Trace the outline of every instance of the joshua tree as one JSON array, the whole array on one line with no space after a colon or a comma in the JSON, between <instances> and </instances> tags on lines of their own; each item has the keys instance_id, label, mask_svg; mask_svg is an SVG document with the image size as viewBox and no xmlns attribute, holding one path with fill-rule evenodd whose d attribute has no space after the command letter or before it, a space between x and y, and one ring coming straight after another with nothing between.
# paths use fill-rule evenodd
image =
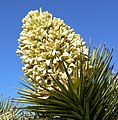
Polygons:
<instances>
[{"instance_id":1,"label":"joshua tree","mask_svg":"<svg viewBox=\"0 0 118 120\"><path fill-rule=\"evenodd\" d=\"M11 101L9 96L7 100L6 98L6 100L1 97L0 98L0 120L25 120L23 114L23 112L18 109L16 109L17 105L16 105L12 102Z\"/></svg>"},{"instance_id":2,"label":"joshua tree","mask_svg":"<svg viewBox=\"0 0 118 120\"><path fill-rule=\"evenodd\" d=\"M25 88L21 88L19 93L21 96L20 98L16 98L15 101L19 102L30 103L24 107L21 107L21 109L36 113L40 120L43 116L43 118L50 119L58 119L97 120L115 120L118 116L118 100L117 102L118 83L117 74L113 74L113 67L110 63L112 58L112 54L113 50L109 51L105 46L101 47L101 46L96 47L92 50L90 50L90 46L86 47L84 42L80 35L75 33L74 30L64 23L64 21L58 18L52 17L51 13L39 11L30 11L27 16L23 20L23 30L20 35L19 42L19 49L15 52L19 55L21 55L21 59L24 64L23 70L26 78L22 78L27 84L21 83Z\"/></svg>"}]
</instances>

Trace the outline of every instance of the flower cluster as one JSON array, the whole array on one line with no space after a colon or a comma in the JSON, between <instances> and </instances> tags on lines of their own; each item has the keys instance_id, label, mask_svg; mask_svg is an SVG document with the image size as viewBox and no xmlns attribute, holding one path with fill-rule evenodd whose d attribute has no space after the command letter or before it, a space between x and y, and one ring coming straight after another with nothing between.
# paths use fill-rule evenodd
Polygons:
<instances>
[{"instance_id":1,"label":"flower cluster","mask_svg":"<svg viewBox=\"0 0 118 120\"><path fill-rule=\"evenodd\" d=\"M53 76L53 77L60 76L63 80L63 84L66 80L66 75L63 68L62 61L62 60L65 61L66 66L70 75L73 77L76 75L74 75L76 68L75 64L77 59L79 64L79 60L80 52L82 52L83 56L83 61L86 62L87 54L88 54L88 50L85 45L85 43L80 36L80 35L75 33L74 30L64 23L64 21L59 18L52 17L52 14L51 14L47 12L48 11L44 12L36 10L34 11L30 11L25 18L24 17L22 21L23 23L23 27L22 25L23 30L20 34L20 37L18 41L20 43L16 52L19 55L21 55L21 59L24 64L24 67L22 68L24 72L24 74L28 79L30 81L33 83L35 82L35 83L48 86L49 88L53 83L53 81L49 75L50 74L54 75Z\"/></svg>"}]
</instances>

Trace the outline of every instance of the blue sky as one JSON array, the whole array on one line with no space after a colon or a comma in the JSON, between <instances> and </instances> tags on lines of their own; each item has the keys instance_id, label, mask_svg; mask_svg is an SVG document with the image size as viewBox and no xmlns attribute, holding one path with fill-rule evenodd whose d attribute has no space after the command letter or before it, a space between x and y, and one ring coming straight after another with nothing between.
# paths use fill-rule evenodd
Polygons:
<instances>
[{"instance_id":1,"label":"blue sky","mask_svg":"<svg viewBox=\"0 0 118 120\"><path fill-rule=\"evenodd\" d=\"M22 66L20 59L15 53L16 50L18 45L17 40L19 37L19 35L22 30L21 25L22 27L22 19L30 10L34 10L39 9L41 6L44 12L46 10L53 14L53 16L58 17L64 20L66 24L70 25L78 33L83 37L86 42L90 41L90 37L92 37L92 44L94 45L98 45L102 42L103 43L105 43L105 41L110 49L114 48L114 54L113 63L115 63L115 67L114 71L117 71L118 65L118 48L117 43L118 45L118 0L65 0L0 0L0 94L2 94L6 97L10 95L11 97L15 97L18 96L16 92L16 88L21 87L19 84L20 81L19 76L23 76L23 73L21 68Z\"/></svg>"}]
</instances>

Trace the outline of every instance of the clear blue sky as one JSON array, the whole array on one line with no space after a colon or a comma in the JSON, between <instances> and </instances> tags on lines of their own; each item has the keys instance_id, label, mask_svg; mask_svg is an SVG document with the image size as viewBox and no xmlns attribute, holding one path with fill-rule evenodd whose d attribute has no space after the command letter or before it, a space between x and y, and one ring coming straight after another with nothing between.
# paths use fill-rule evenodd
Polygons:
<instances>
[{"instance_id":1,"label":"clear blue sky","mask_svg":"<svg viewBox=\"0 0 118 120\"><path fill-rule=\"evenodd\" d=\"M99 45L101 42L104 43L106 42L110 49L114 47L114 54L113 63L115 63L115 67L114 71L117 71L118 65L118 11L118 0L0 0L0 94L2 94L6 97L10 95L12 97L17 96L16 91L16 87L21 87L19 84L20 79L18 78L20 75L23 76L22 69L21 70L22 65L20 59L15 53L16 50L18 45L17 42L18 37L19 39L19 34L21 31L22 22L21 22L23 17L29 12L27 11L39 9L41 6L44 11L46 10L53 14L55 17L59 17L64 20L67 24L74 28L76 32L81 34L81 35L87 43L88 42L91 36L92 38L93 45Z\"/></svg>"}]
</instances>

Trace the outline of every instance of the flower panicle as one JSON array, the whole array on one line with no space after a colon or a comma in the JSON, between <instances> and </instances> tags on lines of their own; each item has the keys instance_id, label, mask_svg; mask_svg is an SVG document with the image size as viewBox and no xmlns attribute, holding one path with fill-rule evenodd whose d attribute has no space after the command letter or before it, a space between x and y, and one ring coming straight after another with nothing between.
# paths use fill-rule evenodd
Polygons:
<instances>
[{"instance_id":1,"label":"flower panicle","mask_svg":"<svg viewBox=\"0 0 118 120\"><path fill-rule=\"evenodd\" d=\"M41 7L39 12L38 10L31 11L23 18L22 23L23 21L22 32L20 33L20 37L18 40L19 45L16 54L20 55L21 60L24 64L23 70L24 74L31 82L35 82L43 84L47 84L47 86L49 86L53 84L53 80L50 78L49 73L54 75L55 76L59 76L66 81L66 77L62 64L62 59L65 61L66 65L71 76L73 77L75 73L73 72L76 70L76 66L74 65L76 60L80 55L81 50L82 52L84 61L86 62L87 58L86 57L88 53L88 48L86 48L85 44L87 43L81 38L80 34L76 34L73 29L70 28L70 26L66 25L63 20L59 19L61 18L52 17L52 13L51 15L48 11L44 12L43 13ZM47 83L48 80L50 80L50 83Z\"/></svg>"}]
</instances>

